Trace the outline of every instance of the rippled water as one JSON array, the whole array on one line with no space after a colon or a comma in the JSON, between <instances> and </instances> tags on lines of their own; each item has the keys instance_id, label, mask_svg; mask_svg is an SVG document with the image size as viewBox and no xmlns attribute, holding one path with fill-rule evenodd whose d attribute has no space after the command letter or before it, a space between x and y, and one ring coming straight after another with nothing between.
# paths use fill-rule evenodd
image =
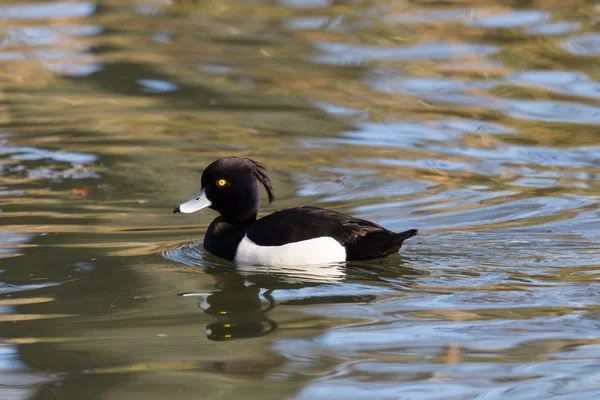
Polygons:
<instances>
[{"instance_id":1,"label":"rippled water","mask_svg":"<svg viewBox=\"0 0 600 400\"><path fill-rule=\"evenodd\" d=\"M6 2L0 5L0 396L4 399L283 399L600 399L600 209L600 36L597 32L600 7L586 0L559 2L407 2L341 1L219 2L146 0L131 2ZM383 260L307 269L237 268L204 252L200 241L214 213L172 216L171 208L197 191L203 166L223 155L248 156L267 164L278 198L264 213L299 204L319 205L375 221L395 230L418 228L421 234L407 242L401 254Z\"/></svg>"}]
</instances>

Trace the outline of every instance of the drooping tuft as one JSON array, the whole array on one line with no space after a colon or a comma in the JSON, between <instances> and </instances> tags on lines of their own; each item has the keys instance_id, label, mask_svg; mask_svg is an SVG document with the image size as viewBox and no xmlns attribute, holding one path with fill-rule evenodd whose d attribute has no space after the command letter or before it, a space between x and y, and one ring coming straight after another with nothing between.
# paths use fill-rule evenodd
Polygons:
<instances>
[{"instance_id":1,"label":"drooping tuft","mask_svg":"<svg viewBox=\"0 0 600 400\"><path fill-rule=\"evenodd\" d=\"M268 194L269 204L275 200L274 191L270 180L263 165L257 162L250 159L246 159L254 164L255 168L254 169L254 174L259 181L265 188Z\"/></svg>"}]
</instances>

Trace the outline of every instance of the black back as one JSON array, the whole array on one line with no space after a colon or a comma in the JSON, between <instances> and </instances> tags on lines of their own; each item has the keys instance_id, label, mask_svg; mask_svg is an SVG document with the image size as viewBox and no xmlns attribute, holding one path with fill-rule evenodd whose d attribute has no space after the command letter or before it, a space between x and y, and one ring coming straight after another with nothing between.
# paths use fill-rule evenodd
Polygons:
<instances>
[{"instance_id":1,"label":"black back","mask_svg":"<svg viewBox=\"0 0 600 400\"><path fill-rule=\"evenodd\" d=\"M375 223L333 211L315 207L304 206L279 211L262 218L247 227L246 232L248 238L258 245L265 246L278 246L286 244L325 236L333 238L345 247L347 252L347 260L362 260L383 257L398 251L404 240L417 234L417 230L411 230L400 233L390 231Z\"/></svg>"}]
</instances>

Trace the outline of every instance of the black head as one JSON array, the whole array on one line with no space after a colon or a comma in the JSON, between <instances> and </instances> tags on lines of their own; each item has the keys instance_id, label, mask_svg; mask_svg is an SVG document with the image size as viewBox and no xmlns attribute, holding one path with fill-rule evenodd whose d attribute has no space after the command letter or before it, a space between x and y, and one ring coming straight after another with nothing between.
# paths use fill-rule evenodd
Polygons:
<instances>
[{"instance_id":1,"label":"black head","mask_svg":"<svg viewBox=\"0 0 600 400\"><path fill-rule=\"evenodd\" d=\"M262 165L250 159L234 157L225 157L212 162L204 171L201 180L202 190L192 200L177 207L173 212L193 212L205 207L209 207L219 212L227 222L237 224L255 221L260 204L260 197L259 182L265 187L270 203L274 201L274 195L271 183Z\"/></svg>"}]
</instances>

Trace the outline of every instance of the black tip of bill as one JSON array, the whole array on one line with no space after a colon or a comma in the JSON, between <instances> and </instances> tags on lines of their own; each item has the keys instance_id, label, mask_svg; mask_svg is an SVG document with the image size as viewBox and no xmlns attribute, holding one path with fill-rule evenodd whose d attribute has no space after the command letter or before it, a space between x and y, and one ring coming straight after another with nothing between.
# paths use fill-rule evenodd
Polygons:
<instances>
[{"instance_id":1,"label":"black tip of bill","mask_svg":"<svg viewBox=\"0 0 600 400\"><path fill-rule=\"evenodd\" d=\"M174 208L173 211L174 215L176 213L182 212L180 210L180 207L178 206Z\"/></svg>"}]
</instances>

